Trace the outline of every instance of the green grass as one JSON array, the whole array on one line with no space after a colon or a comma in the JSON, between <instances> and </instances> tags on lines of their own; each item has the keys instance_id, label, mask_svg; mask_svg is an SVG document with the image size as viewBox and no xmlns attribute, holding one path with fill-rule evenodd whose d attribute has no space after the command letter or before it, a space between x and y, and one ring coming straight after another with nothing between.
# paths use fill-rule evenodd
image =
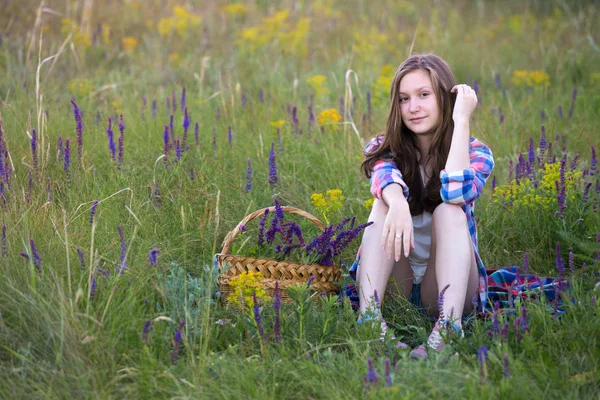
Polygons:
<instances>
[{"instance_id":1,"label":"green grass","mask_svg":"<svg viewBox=\"0 0 600 400\"><path fill-rule=\"evenodd\" d=\"M438 3L331 1L317 2L247 1L248 13L237 17L220 11L225 2L185 2L190 12L203 18L200 24L162 38L156 28L162 18L171 18L173 2L94 2L90 16L91 32L100 24L110 25L110 42L84 46L77 30L55 61L41 61L58 53L69 32L61 32L61 17L69 17L80 30L84 5L50 1L36 24L37 2L10 3L0 17L0 120L11 171L0 207L0 223L6 227L6 253L0 257L0 398L432 398L597 398L600 394L600 307L597 303L599 213L598 174L584 178L593 184L587 205L582 203L583 185L570 192L564 218L555 217L556 204L502 205L488 184L476 207L480 251L487 268L522 264L527 252L533 273L555 277L556 242L566 263L572 251L574 272L566 271L571 284L560 319L543 300L526 302L530 330L519 341L513 325L520 312L500 316L511 327L508 340L490 337L491 319L477 319L466 326L466 335L441 356L417 363L390 341L380 342L378 328L358 324L348 302L307 300L307 292L282 308L282 340L274 341L274 309L267 303L261 311L266 336L261 338L250 312L228 307L218 298L212 259L228 231L252 211L271 205L276 194L282 203L319 215L310 200L311 194L341 188L345 197L343 207L331 216L332 223L353 215L364 223L370 212L362 205L370 197L368 181L359 176L363 143L385 127L388 88L376 85L384 64L394 68L412 52L434 52L448 60L459 82L478 83L481 102L474 115L472 134L490 145L495 155L497 185L509 185L509 161L526 154L530 136L537 146L543 124L549 142L558 134L565 136L568 166L579 153L578 172L591 167L591 144L599 148L600 70L600 37L595 26L600 10L594 2L526 1ZM325 109L338 108L346 93L345 74L350 69L357 74L351 76L356 134L350 124L308 129L311 75L325 75L327 92L312 99L315 116ZM397 336L414 347L425 340L432 326L403 298L386 301L384 315ZM177 136L182 135L181 87L186 86L191 126L188 136L189 148L176 163L173 151L163 160L163 132L173 111L166 109L166 98L175 93L178 106L173 118ZM119 113L125 121L124 163L118 168L110 159L106 135L107 119L111 116L117 140ZM548 86L521 87L511 81L517 69L548 73ZM83 111L83 156L78 166L75 124L70 100L74 98ZM71 139L72 163L68 180L57 150L59 137ZM278 30L265 27L263 18L283 9L290 9L286 27ZM274 189L268 184L270 143L275 142L279 180ZM263 45L239 40L241 30L261 24ZM36 171L33 166L29 136L34 128L41 136ZM122 249L116 226L125 232L127 272L117 274ZM176 364L172 362L173 340L181 320L186 320ZM39 270L18 253L32 254L30 239L34 240L42 262ZM378 385L364 385L369 358L380 376ZM477 359L477 350L484 345L490 350L485 375ZM134 52L123 51L121 40L130 35L139 41ZM253 190L245 192L247 158L253 167ZM301 17L311 18L306 37L296 28ZM359 244L356 240L341 259L349 265ZM392 386L385 386L385 359L391 361ZM296 107L301 133L297 136L289 109ZM371 119L363 123L369 92L373 98ZM158 266L149 266L148 254L159 247ZM89 223L92 201L99 200L94 227ZM273 121L282 120L281 149ZM154 320L144 344L141 333L148 320ZM96 279L95 295L89 299L91 271ZM505 353L509 361L511 377L503 376ZM198 121L200 145L196 145L192 128ZM234 133L231 148L226 135L229 125ZM579 93L569 118L574 87ZM152 101L157 101L157 117L152 116ZM86 255L81 268L77 248Z\"/></svg>"}]
</instances>

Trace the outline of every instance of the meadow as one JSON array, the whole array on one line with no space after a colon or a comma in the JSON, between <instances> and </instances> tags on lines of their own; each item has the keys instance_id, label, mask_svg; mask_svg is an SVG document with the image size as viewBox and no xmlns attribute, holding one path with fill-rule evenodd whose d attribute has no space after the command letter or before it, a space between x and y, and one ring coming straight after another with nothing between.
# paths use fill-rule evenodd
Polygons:
<instances>
[{"instance_id":1,"label":"meadow","mask_svg":"<svg viewBox=\"0 0 600 400\"><path fill-rule=\"evenodd\" d=\"M238 398L285 399L552 398L600 398L600 175L597 158L600 145L600 8L595 1L524 0L488 1L246 0L241 2L184 0L31 1L7 0L0 19L0 399ZM220 295L213 255L220 252L224 237L250 212L279 203L304 210L333 224L354 216L359 224L367 221L372 194L360 170L365 142L383 130L389 107L389 87L396 68L409 54L434 52L448 61L458 81L474 86L480 101L471 124L471 134L489 144L496 166L476 207L480 252L487 269L517 266L523 272L565 279L561 303L515 299L511 307L472 320L450 350L425 362L414 361L391 340L380 341L378 326L358 325L348 299L331 295L318 300L306 285L293 290L293 302L275 308L273 299L260 295L258 308L227 304ZM384 316L396 335L412 347L424 342L433 325L402 297L385 302ZM231 249L243 255L254 247L259 222L255 219ZM348 267L360 243L357 238L336 261ZM289 217L313 234L305 220Z\"/></svg>"}]
</instances>

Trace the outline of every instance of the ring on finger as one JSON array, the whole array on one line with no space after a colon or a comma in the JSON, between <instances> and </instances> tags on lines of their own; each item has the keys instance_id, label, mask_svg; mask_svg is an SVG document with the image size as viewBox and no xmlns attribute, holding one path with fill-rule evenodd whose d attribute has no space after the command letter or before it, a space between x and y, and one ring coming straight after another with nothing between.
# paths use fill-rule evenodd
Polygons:
<instances>
[{"instance_id":1,"label":"ring on finger","mask_svg":"<svg viewBox=\"0 0 600 400\"><path fill-rule=\"evenodd\" d=\"M401 238L402 237L402 233L397 233L395 234L396 238Z\"/></svg>"}]
</instances>

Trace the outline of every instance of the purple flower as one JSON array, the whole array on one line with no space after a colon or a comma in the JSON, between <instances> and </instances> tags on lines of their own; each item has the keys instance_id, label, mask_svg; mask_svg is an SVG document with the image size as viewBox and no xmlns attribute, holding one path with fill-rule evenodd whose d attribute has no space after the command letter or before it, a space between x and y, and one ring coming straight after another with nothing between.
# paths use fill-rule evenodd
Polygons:
<instances>
[{"instance_id":1,"label":"purple flower","mask_svg":"<svg viewBox=\"0 0 600 400\"><path fill-rule=\"evenodd\" d=\"M269 209L265 209L265 211L259 222L258 244L259 246L263 245L265 239L264 238L264 233L265 225L268 213L269 213Z\"/></svg>"},{"instance_id":2,"label":"purple flower","mask_svg":"<svg viewBox=\"0 0 600 400\"><path fill-rule=\"evenodd\" d=\"M572 118L574 112L575 104L577 96L577 90L578 89L574 88L572 94L572 99L568 115L568 118Z\"/></svg>"},{"instance_id":3,"label":"purple flower","mask_svg":"<svg viewBox=\"0 0 600 400\"><path fill-rule=\"evenodd\" d=\"M175 148L176 158L178 162L180 160L182 155L182 151L179 138L178 140L177 138L175 141Z\"/></svg>"},{"instance_id":4,"label":"purple flower","mask_svg":"<svg viewBox=\"0 0 600 400\"><path fill-rule=\"evenodd\" d=\"M247 162L248 166L247 167L246 175L247 179L247 183L245 189L246 192L249 192L251 190L252 186L252 174L251 159L249 158L248 157Z\"/></svg>"},{"instance_id":5,"label":"purple flower","mask_svg":"<svg viewBox=\"0 0 600 400\"><path fill-rule=\"evenodd\" d=\"M141 111L141 117L143 121L145 118L145 110L147 106L147 99L145 94L142 98L143 104Z\"/></svg>"},{"instance_id":6,"label":"purple flower","mask_svg":"<svg viewBox=\"0 0 600 400\"><path fill-rule=\"evenodd\" d=\"M109 116L108 121L108 127L106 131L108 140L109 150L111 158L114 161L116 157L116 149L114 141L114 134L112 128L112 120Z\"/></svg>"},{"instance_id":7,"label":"purple flower","mask_svg":"<svg viewBox=\"0 0 600 400\"><path fill-rule=\"evenodd\" d=\"M577 166L577 163L579 158L579 154L576 154L573 159L570 169L571 172L575 170Z\"/></svg>"},{"instance_id":8,"label":"purple flower","mask_svg":"<svg viewBox=\"0 0 600 400\"><path fill-rule=\"evenodd\" d=\"M20 252L19 255L24 258L28 261L30 260L28 259L30 259L28 254L24 252Z\"/></svg>"},{"instance_id":9,"label":"purple flower","mask_svg":"<svg viewBox=\"0 0 600 400\"><path fill-rule=\"evenodd\" d=\"M592 155L591 158L590 175L594 175L596 173L598 166L598 160L597 158L595 146L592 145L591 148Z\"/></svg>"},{"instance_id":10,"label":"purple flower","mask_svg":"<svg viewBox=\"0 0 600 400\"><path fill-rule=\"evenodd\" d=\"M91 274L90 283L90 300L92 300L95 298L97 286L97 283L93 273Z\"/></svg>"},{"instance_id":11,"label":"purple flower","mask_svg":"<svg viewBox=\"0 0 600 400\"><path fill-rule=\"evenodd\" d=\"M530 140L528 152L528 161L532 166L535 160L535 154L533 138L531 137L530 136Z\"/></svg>"},{"instance_id":12,"label":"purple flower","mask_svg":"<svg viewBox=\"0 0 600 400\"><path fill-rule=\"evenodd\" d=\"M307 283L307 288L311 287L313 282L314 282L315 278L315 277L316 276L312 275L308 278Z\"/></svg>"},{"instance_id":13,"label":"purple flower","mask_svg":"<svg viewBox=\"0 0 600 400\"><path fill-rule=\"evenodd\" d=\"M122 227L118 224L117 228L120 240L121 245L120 256L118 273L123 274L127 268L126 261L126 250L127 252L126 242L124 234Z\"/></svg>"},{"instance_id":14,"label":"purple flower","mask_svg":"<svg viewBox=\"0 0 600 400\"><path fill-rule=\"evenodd\" d=\"M177 364L179 357L180 352L183 339L183 335L182 330L186 323L186 321L182 320L179 325L174 336L173 343L173 349L170 355L171 363L173 364Z\"/></svg>"},{"instance_id":15,"label":"purple flower","mask_svg":"<svg viewBox=\"0 0 600 400\"><path fill-rule=\"evenodd\" d=\"M70 143L70 139L67 138L66 141L64 151L64 168L66 175L68 181L70 178L70 164L71 164L70 160L71 154Z\"/></svg>"},{"instance_id":16,"label":"purple flower","mask_svg":"<svg viewBox=\"0 0 600 400\"><path fill-rule=\"evenodd\" d=\"M1 254L4 258L5 257L8 255L7 251L7 247L6 234L7 228L5 224L3 224L2 227L1 250Z\"/></svg>"},{"instance_id":17,"label":"purple flower","mask_svg":"<svg viewBox=\"0 0 600 400\"><path fill-rule=\"evenodd\" d=\"M186 103L186 90L185 85L182 89L181 100L181 108L185 109L187 108Z\"/></svg>"},{"instance_id":18,"label":"purple flower","mask_svg":"<svg viewBox=\"0 0 600 400\"><path fill-rule=\"evenodd\" d=\"M584 189L583 202L583 203L587 203L588 202L589 192L592 185L592 182L587 182L585 185Z\"/></svg>"},{"instance_id":19,"label":"purple flower","mask_svg":"<svg viewBox=\"0 0 600 400\"><path fill-rule=\"evenodd\" d=\"M508 339L509 323L507 322L506 321L501 332L501 335L506 342Z\"/></svg>"},{"instance_id":20,"label":"purple flower","mask_svg":"<svg viewBox=\"0 0 600 400\"><path fill-rule=\"evenodd\" d=\"M42 260L38 253L37 248L33 239L34 238L30 238L30 241L31 253L33 257L33 261L34 265L38 270L39 271L41 271L41 266Z\"/></svg>"},{"instance_id":21,"label":"purple flower","mask_svg":"<svg viewBox=\"0 0 600 400\"><path fill-rule=\"evenodd\" d=\"M508 377L507 378L511 376L509 365L509 360L508 353L504 353L504 357L503 370L504 377Z\"/></svg>"},{"instance_id":22,"label":"purple flower","mask_svg":"<svg viewBox=\"0 0 600 400\"><path fill-rule=\"evenodd\" d=\"M177 102L175 94L175 91L172 91L171 97L172 109L172 110L174 114L177 110Z\"/></svg>"},{"instance_id":23,"label":"purple flower","mask_svg":"<svg viewBox=\"0 0 600 400\"><path fill-rule=\"evenodd\" d=\"M269 183L272 188L274 188L277 183L278 180L276 163L275 150L274 146L276 145L273 141L271 147L271 148L269 156Z\"/></svg>"},{"instance_id":24,"label":"purple flower","mask_svg":"<svg viewBox=\"0 0 600 400\"><path fill-rule=\"evenodd\" d=\"M496 176L494 175L492 179L492 184L491 182L492 188L492 194L495 190L496 186Z\"/></svg>"},{"instance_id":25,"label":"purple flower","mask_svg":"<svg viewBox=\"0 0 600 400\"><path fill-rule=\"evenodd\" d=\"M73 107L74 118L76 123L77 140L78 156L78 160L80 166L81 164L83 140L82 142L83 129L82 118L80 109L74 100L71 100Z\"/></svg>"},{"instance_id":26,"label":"purple flower","mask_svg":"<svg viewBox=\"0 0 600 400\"><path fill-rule=\"evenodd\" d=\"M169 122L170 134L171 135L170 140L171 144L174 145L175 140L174 121L174 117L171 113Z\"/></svg>"},{"instance_id":27,"label":"purple flower","mask_svg":"<svg viewBox=\"0 0 600 400\"><path fill-rule=\"evenodd\" d=\"M546 117L545 111L542 109L540 112L540 117L542 121L543 122Z\"/></svg>"},{"instance_id":28,"label":"purple flower","mask_svg":"<svg viewBox=\"0 0 600 400\"><path fill-rule=\"evenodd\" d=\"M169 126L165 125L163 137L164 145L164 161L166 165L168 162L168 158L170 146L169 141Z\"/></svg>"},{"instance_id":29,"label":"purple flower","mask_svg":"<svg viewBox=\"0 0 600 400\"><path fill-rule=\"evenodd\" d=\"M92 205L90 213L90 225L93 225L97 207L99 203L99 201L97 200L95 200Z\"/></svg>"},{"instance_id":30,"label":"purple flower","mask_svg":"<svg viewBox=\"0 0 600 400\"><path fill-rule=\"evenodd\" d=\"M558 270L559 278L560 279L563 277L564 273L564 265L563 260L560 253L560 242L556 242L556 269Z\"/></svg>"},{"instance_id":31,"label":"purple flower","mask_svg":"<svg viewBox=\"0 0 600 400\"><path fill-rule=\"evenodd\" d=\"M233 138L232 133L231 126L228 126L228 141L230 149L232 148L232 142Z\"/></svg>"},{"instance_id":32,"label":"purple flower","mask_svg":"<svg viewBox=\"0 0 600 400\"><path fill-rule=\"evenodd\" d=\"M188 109L186 106L184 109L184 115L183 124L182 124L184 132L183 133L182 142L182 146L185 152L187 139L187 134L190 124L190 122L188 114ZM184 95L182 95L182 100L185 100Z\"/></svg>"},{"instance_id":33,"label":"purple flower","mask_svg":"<svg viewBox=\"0 0 600 400\"><path fill-rule=\"evenodd\" d=\"M198 145L200 144L199 139L199 124L197 121L195 124L195 128L194 133L196 145Z\"/></svg>"},{"instance_id":34,"label":"purple flower","mask_svg":"<svg viewBox=\"0 0 600 400\"><path fill-rule=\"evenodd\" d=\"M375 370L373 364L372 358L368 358L368 370L367 374L364 378L364 381L366 385L376 386L380 379L379 375Z\"/></svg>"},{"instance_id":35,"label":"purple flower","mask_svg":"<svg viewBox=\"0 0 600 400\"><path fill-rule=\"evenodd\" d=\"M386 385L387 387L391 387L392 383L391 371L390 364L390 360L386 358L385 363L385 375Z\"/></svg>"},{"instance_id":36,"label":"purple flower","mask_svg":"<svg viewBox=\"0 0 600 400\"><path fill-rule=\"evenodd\" d=\"M161 251L157 248L154 248L150 251L149 256L149 265L151 266L155 266L157 263L157 257L160 252Z\"/></svg>"},{"instance_id":37,"label":"purple flower","mask_svg":"<svg viewBox=\"0 0 600 400\"><path fill-rule=\"evenodd\" d=\"M503 123L505 118L501 107L498 108L499 118L499 122L502 123Z\"/></svg>"},{"instance_id":38,"label":"purple flower","mask_svg":"<svg viewBox=\"0 0 600 400\"><path fill-rule=\"evenodd\" d=\"M279 343L281 339L280 313L281 305L281 299L278 281L276 281L275 286L274 297L274 301L273 305L275 313L274 332L275 342Z\"/></svg>"},{"instance_id":39,"label":"purple flower","mask_svg":"<svg viewBox=\"0 0 600 400\"><path fill-rule=\"evenodd\" d=\"M216 129L214 125L213 124L212 131L212 138L213 150L215 153L215 158L216 156L217 148L217 144Z\"/></svg>"},{"instance_id":40,"label":"purple flower","mask_svg":"<svg viewBox=\"0 0 600 400\"><path fill-rule=\"evenodd\" d=\"M37 134L35 129L32 129L31 144L33 167L33 168L35 172L38 168L37 147Z\"/></svg>"},{"instance_id":41,"label":"purple flower","mask_svg":"<svg viewBox=\"0 0 600 400\"><path fill-rule=\"evenodd\" d=\"M262 326L262 321L260 313L260 309L258 303L256 295L256 291L254 291L253 294L253 310L254 320L257 328L262 339L264 336L264 330Z\"/></svg>"},{"instance_id":42,"label":"purple flower","mask_svg":"<svg viewBox=\"0 0 600 400\"><path fill-rule=\"evenodd\" d=\"M445 316L443 311L444 297L445 293L449 287L450 285L448 284L439 292L437 301L437 305L439 313L439 319L444 321L445 317L452 317L450 316Z\"/></svg>"},{"instance_id":43,"label":"purple flower","mask_svg":"<svg viewBox=\"0 0 600 400\"><path fill-rule=\"evenodd\" d=\"M76 250L78 254L80 262L80 268L81 270L85 269L85 257L84 253L80 248L76 248Z\"/></svg>"},{"instance_id":44,"label":"purple flower","mask_svg":"<svg viewBox=\"0 0 600 400\"><path fill-rule=\"evenodd\" d=\"M152 102L152 114L153 118L155 118L157 114L157 102L155 98Z\"/></svg>"},{"instance_id":45,"label":"purple flower","mask_svg":"<svg viewBox=\"0 0 600 400\"><path fill-rule=\"evenodd\" d=\"M145 322L142 333L142 342L145 344L147 344L148 337L152 324L152 319L150 319Z\"/></svg>"},{"instance_id":46,"label":"purple flower","mask_svg":"<svg viewBox=\"0 0 600 400\"><path fill-rule=\"evenodd\" d=\"M28 171L28 187L27 191L26 200L28 204L31 203L33 192L33 181L32 172L30 171Z\"/></svg>"},{"instance_id":47,"label":"purple flower","mask_svg":"<svg viewBox=\"0 0 600 400\"><path fill-rule=\"evenodd\" d=\"M264 103L264 93L262 87L259 91L259 101L260 103Z\"/></svg>"},{"instance_id":48,"label":"purple flower","mask_svg":"<svg viewBox=\"0 0 600 400\"><path fill-rule=\"evenodd\" d=\"M496 85L499 90L502 90L502 85L500 75L499 73L496 73L494 77Z\"/></svg>"},{"instance_id":49,"label":"purple flower","mask_svg":"<svg viewBox=\"0 0 600 400\"><path fill-rule=\"evenodd\" d=\"M245 108L247 103L247 96L244 94L242 94L241 98L241 102L242 108Z\"/></svg>"},{"instance_id":50,"label":"purple flower","mask_svg":"<svg viewBox=\"0 0 600 400\"><path fill-rule=\"evenodd\" d=\"M572 251L570 251L568 256L568 260L570 272L573 274L574 272L575 266L574 255Z\"/></svg>"},{"instance_id":51,"label":"purple flower","mask_svg":"<svg viewBox=\"0 0 600 400\"><path fill-rule=\"evenodd\" d=\"M563 109L561 105L559 105L557 110L558 112L559 118L562 119L563 119L564 115L563 114Z\"/></svg>"},{"instance_id":52,"label":"purple flower","mask_svg":"<svg viewBox=\"0 0 600 400\"><path fill-rule=\"evenodd\" d=\"M120 117L120 121L119 126L120 135L118 141L118 163L119 167L123 162L124 152L124 133L125 125L123 120L123 116L121 113Z\"/></svg>"},{"instance_id":53,"label":"purple flower","mask_svg":"<svg viewBox=\"0 0 600 400\"><path fill-rule=\"evenodd\" d=\"M479 365L484 365L487 363L488 359L488 350L486 346L485 345L480 347L479 348L477 354L478 362L481 364Z\"/></svg>"}]
</instances>

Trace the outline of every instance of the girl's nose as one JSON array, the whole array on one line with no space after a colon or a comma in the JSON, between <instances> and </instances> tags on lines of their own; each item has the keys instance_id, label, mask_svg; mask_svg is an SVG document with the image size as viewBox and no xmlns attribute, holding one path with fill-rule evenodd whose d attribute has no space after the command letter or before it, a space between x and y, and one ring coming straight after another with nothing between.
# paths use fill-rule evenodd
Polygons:
<instances>
[{"instance_id":1,"label":"girl's nose","mask_svg":"<svg viewBox=\"0 0 600 400\"><path fill-rule=\"evenodd\" d=\"M409 103L409 111L411 112L415 112L419 110L420 106L419 106L417 101L411 100Z\"/></svg>"}]
</instances>

